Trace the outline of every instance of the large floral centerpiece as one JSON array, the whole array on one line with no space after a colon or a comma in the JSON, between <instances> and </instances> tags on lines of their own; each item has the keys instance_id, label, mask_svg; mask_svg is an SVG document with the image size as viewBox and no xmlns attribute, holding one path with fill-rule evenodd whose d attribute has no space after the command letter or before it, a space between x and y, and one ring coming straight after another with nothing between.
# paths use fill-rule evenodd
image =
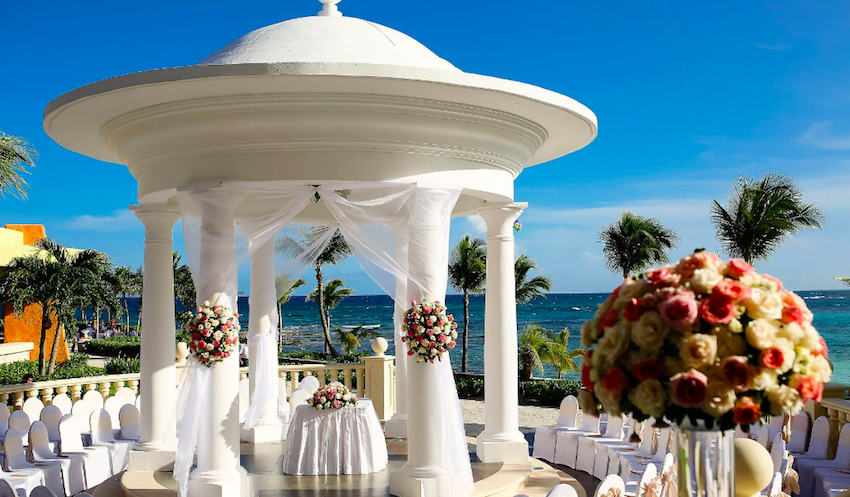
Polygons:
<instances>
[{"instance_id":1,"label":"large floral centerpiece","mask_svg":"<svg viewBox=\"0 0 850 497\"><path fill-rule=\"evenodd\" d=\"M330 384L321 387L307 400L307 404L311 405L315 410L338 409L357 405L358 401L357 397L345 386L337 384Z\"/></svg>"},{"instance_id":2,"label":"large floral centerpiece","mask_svg":"<svg viewBox=\"0 0 850 497\"><path fill-rule=\"evenodd\" d=\"M637 279L628 278L600 305L595 317L584 324L581 331L582 345L589 349L582 361L581 408L594 412L599 404L609 414L630 413L638 420L663 417L680 425L687 419L692 425L727 430L739 425L745 430L764 415L796 414L808 400L821 400L824 383L829 381L831 373L825 342L812 325L813 316L802 298L785 288L780 280L766 274L759 274L749 263L733 258L726 263L713 253L698 251L675 264L656 269Z\"/></svg>"},{"instance_id":3,"label":"large floral centerpiece","mask_svg":"<svg viewBox=\"0 0 850 497\"><path fill-rule=\"evenodd\" d=\"M408 356L416 356L416 361L434 363L436 359L441 361L443 355L456 346L457 332L457 324L451 314L446 314L447 308L438 301L417 303L411 300L411 306L405 314L402 327L403 334L402 339L406 346Z\"/></svg>"},{"instance_id":4,"label":"large floral centerpiece","mask_svg":"<svg viewBox=\"0 0 850 497\"><path fill-rule=\"evenodd\" d=\"M212 305L206 300L201 306L197 307L195 315L189 323L188 330L192 339L189 344L189 349L192 355L203 365L209 367L215 363L230 357L231 353L238 347L240 326L238 320L239 314L234 314L228 306Z\"/></svg>"}]
</instances>

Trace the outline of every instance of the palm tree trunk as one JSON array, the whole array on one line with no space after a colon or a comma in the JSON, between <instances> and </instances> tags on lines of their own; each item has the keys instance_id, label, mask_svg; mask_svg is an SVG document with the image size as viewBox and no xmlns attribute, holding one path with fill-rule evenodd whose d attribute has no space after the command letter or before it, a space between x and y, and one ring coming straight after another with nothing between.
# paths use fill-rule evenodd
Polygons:
<instances>
[{"instance_id":1,"label":"palm tree trunk","mask_svg":"<svg viewBox=\"0 0 850 497\"><path fill-rule=\"evenodd\" d=\"M61 339L64 343L64 328L57 319L56 329L53 342L51 346L50 360L48 369L47 374L49 375L53 374L54 371L59 347L58 344Z\"/></svg>"},{"instance_id":2,"label":"palm tree trunk","mask_svg":"<svg viewBox=\"0 0 850 497\"><path fill-rule=\"evenodd\" d=\"M316 270L317 288L317 300L319 307L320 320L323 328L324 344L324 352L337 356L338 354L331 341L329 326L330 326L328 317L325 308L324 293L323 274L321 265L317 263L315 270Z\"/></svg>"},{"instance_id":3,"label":"palm tree trunk","mask_svg":"<svg viewBox=\"0 0 850 497\"><path fill-rule=\"evenodd\" d=\"M46 306L42 303L42 330L40 338L38 367L40 375L44 375L46 371L45 366L45 362L46 352L45 348L46 344L46 337L49 330L48 312Z\"/></svg>"},{"instance_id":4,"label":"palm tree trunk","mask_svg":"<svg viewBox=\"0 0 850 497\"><path fill-rule=\"evenodd\" d=\"M142 313L143 299L141 293L139 296L138 308L137 317L137 322L138 332L141 333L142 317Z\"/></svg>"},{"instance_id":5,"label":"palm tree trunk","mask_svg":"<svg viewBox=\"0 0 850 497\"><path fill-rule=\"evenodd\" d=\"M125 332L129 334L130 327L130 323L129 308L127 298L127 294L124 294L123 298L124 300L124 306L126 318L126 325Z\"/></svg>"},{"instance_id":6,"label":"palm tree trunk","mask_svg":"<svg viewBox=\"0 0 850 497\"><path fill-rule=\"evenodd\" d=\"M462 372L468 372L468 345L469 323L469 293L465 289L463 302L464 310L464 325L463 332L462 355Z\"/></svg>"}]
</instances>

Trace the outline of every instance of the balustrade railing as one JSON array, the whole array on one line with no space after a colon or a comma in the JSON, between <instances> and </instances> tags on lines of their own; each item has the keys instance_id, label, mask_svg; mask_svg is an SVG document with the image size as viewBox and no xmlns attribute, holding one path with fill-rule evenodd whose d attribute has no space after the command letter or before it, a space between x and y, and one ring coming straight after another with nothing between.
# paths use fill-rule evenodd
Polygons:
<instances>
[{"instance_id":1,"label":"balustrade railing","mask_svg":"<svg viewBox=\"0 0 850 497\"><path fill-rule=\"evenodd\" d=\"M27 398L36 397L40 398L45 405L51 404L54 396L60 394L67 394L74 403L78 400L88 391L98 391L106 399L116 390L125 386L130 388L134 393L138 394L140 381L140 375L136 373L126 374L66 379L0 386L0 405L4 404L11 405L17 410L22 408L24 402Z\"/></svg>"}]
</instances>

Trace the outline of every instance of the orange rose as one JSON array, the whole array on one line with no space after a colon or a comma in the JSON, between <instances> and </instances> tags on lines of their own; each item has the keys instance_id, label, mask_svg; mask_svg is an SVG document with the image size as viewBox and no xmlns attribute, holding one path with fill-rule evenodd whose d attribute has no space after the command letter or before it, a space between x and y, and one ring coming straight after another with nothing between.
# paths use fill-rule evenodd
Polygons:
<instances>
[{"instance_id":1,"label":"orange rose","mask_svg":"<svg viewBox=\"0 0 850 497\"><path fill-rule=\"evenodd\" d=\"M733 422L740 425L747 425L757 423L761 416L761 409L759 405L755 403L751 397L745 396L738 399L733 408Z\"/></svg>"}]
</instances>

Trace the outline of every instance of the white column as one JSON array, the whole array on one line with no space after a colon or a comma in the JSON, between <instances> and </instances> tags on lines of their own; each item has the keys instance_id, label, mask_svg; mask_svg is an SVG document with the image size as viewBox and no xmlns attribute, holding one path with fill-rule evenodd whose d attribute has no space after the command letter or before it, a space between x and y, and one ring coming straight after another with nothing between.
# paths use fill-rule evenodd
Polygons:
<instances>
[{"instance_id":1,"label":"white column","mask_svg":"<svg viewBox=\"0 0 850 497\"><path fill-rule=\"evenodd\" d=\"M481 462L513 462L526 461L528 457L528 444L518 427L518 351L515 285L515 258L513 224L527 204L523 203L484 205L478 212L487 224L487 264L486 269L484 366L485 374L485 429L477 438L476 453Z\"/></svg>"},{"instance_id":2,"label":"white column","mask_svg":"<svg viewBox=\"0 0 850 497\"><path fill-rule=\"evenodd\" d=\"M407 438L407 362L405 358L405 348L400 340L401 334L401 328L408 300L407 295L407 279L397 276L396 285L394 312L394 332L396 348L395 354L396 360L396 397L395 401L396 411L391 418L385 423L385 435L389 438ZM406 237L404 237L404 249L406 253ZM400 261L407 258L397 257Z\"/></svg>"},{"instance_id":3,"label":"white column","mask_svg":"<svg viewBox=\"0 0 850 497\"><path fill-rule=\"evenodd\" d=\"M175 425L171 415L175 401L175 309L172 255L173 248L172 229L179 216L179 210L174 206L165 203L130 207L145 228L144 251L144 265L140 376L141 392L141 438L130 458L130 471L151 471L168 470L174 464L175 448L168 443L175 439Z\"/></svg>"},{"instance_id":4,"label":"white column","mask_svg":"<svg viewBox=\"0 0 850 497\"><path fill-rule=\"evenodd\" d=\"M209 396L203 414L197 448L197 468L190 474L188 497L239 497L242 492L244 469L240 467L240 433L238 400L239 364L238 354L234 354L210 368ZM201 207L200 269L202 273L197 284L198 303L208 300L212 303L228 306L235 312L237 308L237 289L235 259L234 210L242 198L224 190L208 190L192 193Z\"/></svg>"},{"instance_id":5,"label":"white column","mask_svg":"<svg viewBox=\"0 0 850 497\"><path fill-rule=\"evenodd\" d=\"M250 430L242 430L241 436L243 440L253 443L261 443L285 440L285 428L278 414L278 375L277 360L269 365L269 370L261 373L257 342L250 339L250 335L267 335L277 328L277 305L275 281L274 253L274 238L260 247L251 255L250 266L250 274L249 353L249 398L254 399L257 378L261 374L265 374L272 379L272 387L259 394L266 404L261 416ZM277 352L277 340L272 345Z\"/></svg>"}]
</instances>

